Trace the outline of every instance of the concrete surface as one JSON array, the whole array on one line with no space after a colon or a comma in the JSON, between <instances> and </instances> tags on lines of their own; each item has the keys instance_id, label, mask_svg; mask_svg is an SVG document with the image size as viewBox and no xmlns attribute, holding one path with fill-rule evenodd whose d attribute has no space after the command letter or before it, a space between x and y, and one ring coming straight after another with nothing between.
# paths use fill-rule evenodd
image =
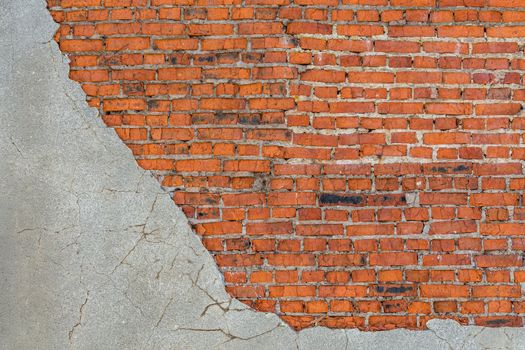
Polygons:
<instances>
[{"instance_id":1,"label":"concrete surface","mask_svg":"<svg viewBox=\"0 0 525 350\"><path fill-rule=\"evenodd\" d=\"M0 284L0 349L402 349L525 349L525 333L524 329L463 327L452 321L431 320L428 332L399 330L373 333L317 328L295 333L275 315L254 312L226 294L220 274L211 257L191 230L184 216L148 172L139 169L130 152L111 129L105 127L95 111L87 107L84 95L78 85L68 79L68 64L51 38L56 28L42 0L0 0Z\"/></svg>"}]
</instances>

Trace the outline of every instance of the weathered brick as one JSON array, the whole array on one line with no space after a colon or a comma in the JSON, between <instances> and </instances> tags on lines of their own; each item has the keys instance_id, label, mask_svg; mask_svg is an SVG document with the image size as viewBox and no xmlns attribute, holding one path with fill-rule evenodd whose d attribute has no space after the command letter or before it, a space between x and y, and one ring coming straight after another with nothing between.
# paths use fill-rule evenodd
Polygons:
<instances>
[{"instance_id":1,"label":"weathered brick","mask_svg":"<svg viewBox=\"0 0 525 350\"><path fill-rule=\"evenodd\" d=\"M66 0L49 2L53 18L61 24L55 38L71 62L70 78L81 84L90 105L99 109L102 119L128 145L140 166L153 172L188 218L223 273L228 293L260 311L276 312L296 330L316 324L329 327L357 327L368 330L381 330L399 327L420 328L432 317L449 317L486 326L519 326L522 322L521 282L525 282L522 257L525 246L525 181L523 177L525 119L519 116L525 97L523 85L525 61L519 56L525 21L525 6L518 0L298 0L196 1L182 0Z\"/></svg>"}]
</instances>

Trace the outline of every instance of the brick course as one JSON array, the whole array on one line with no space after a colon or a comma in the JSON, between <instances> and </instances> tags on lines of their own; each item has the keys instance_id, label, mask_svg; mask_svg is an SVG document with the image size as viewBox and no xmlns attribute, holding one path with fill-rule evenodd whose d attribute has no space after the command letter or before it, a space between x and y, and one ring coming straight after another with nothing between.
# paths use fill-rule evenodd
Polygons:
<instances>
[{"instance_id":1,"label":"brick course","mask_svg":"<svg viewBox=\"0 0 525 350\"><path fill-rule=\"evenodd\" d=\"M523 326L525 307L521 286L525 281L525 176L522 168L525 160L524 73L525 1L514 0L47 0L51 13L60 26L55 37L62 51L71 59L71 78L81 83L90 105L99 109L103 119L131 149L141 167L152 171L183 211L221 269L229 293L258 310L275 312L296 329L317 325L338 328L357 327L361 329L420 328L432 317L452 318L466 324L493 326Z\"/></svg>"}]
</instances>

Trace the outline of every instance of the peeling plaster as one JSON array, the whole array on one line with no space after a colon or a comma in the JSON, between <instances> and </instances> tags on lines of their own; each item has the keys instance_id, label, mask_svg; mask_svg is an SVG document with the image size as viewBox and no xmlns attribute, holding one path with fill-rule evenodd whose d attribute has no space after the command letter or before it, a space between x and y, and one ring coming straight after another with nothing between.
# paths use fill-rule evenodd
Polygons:
<instances>
[{"instance_id":1,"label":"peeling plaster","mask_svg":"<svg viewBox=\"0 0 525 350\"><path fill-rule=\"evenodd\" d=\"M87 106L84 94L78 85L68 79L68 63L51 39L56 27L46 9L44 0L0 0L0 116L2 124L0 131L0 235L0 349L360 349L525 349L525 331L518 328L463 327L451 320L431 320L426 331L399 330L367 333L356 330L338 330L316 327L296 333L273 314L256 312L226 294L221 276L212 258L192 231L184 215L148 172L139 169L130 152L111 129L105 127L95 111Z\"/></svg>"}]
</instances>

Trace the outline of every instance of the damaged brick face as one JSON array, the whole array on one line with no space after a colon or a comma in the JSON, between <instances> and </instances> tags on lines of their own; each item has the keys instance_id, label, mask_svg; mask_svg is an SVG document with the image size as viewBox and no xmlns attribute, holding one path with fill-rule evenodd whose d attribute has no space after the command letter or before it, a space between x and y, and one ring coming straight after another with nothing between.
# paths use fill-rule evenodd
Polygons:
<instances>
[{"instance_id":1,"label":"damaged brick face","mask_svg":"<svg viewBox=\"0 0 525 350\"><path fill-rule=\"evenodd\" d=\"M433 317L452 318L464 323L491 326L522 326L525 312L521 283L525 282L525 177L523 172L525 119L521 114L525 98L523 44L525 33L525 3L520 0L48 0L49 9L60 26L55 38L71 60L71 78L82 84L90 105L98 108L106 124L114 129L132 151L141 167L151 170L181 208L222 271L229 294L258 310L274 312L297 330L314 325L371 330L398 328L422 328Z\"/></svg>"}]
</instances>

